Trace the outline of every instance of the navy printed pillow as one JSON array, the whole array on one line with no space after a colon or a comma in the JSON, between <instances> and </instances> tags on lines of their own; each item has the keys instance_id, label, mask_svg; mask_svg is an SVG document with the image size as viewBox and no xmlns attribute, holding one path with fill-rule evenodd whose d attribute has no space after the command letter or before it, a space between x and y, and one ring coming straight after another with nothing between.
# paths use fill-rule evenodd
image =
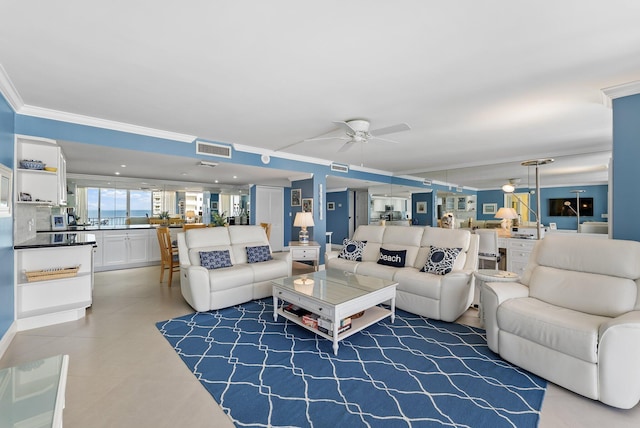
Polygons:
<instances>
[{"instance_id":1,"label":"navy printed pillow","mask_svg":"<svg viewBox=\"0 0 640 428\"><path fill-rule=\"evenodd\" d=\"M267 261L272 259L269 246L265 245L263 246L246 247L248 263L254 263Z\"/></svg>"},{"instance_id":2,"label":"navy printed pillow","mask_svg":"<svg viewBox=\"0 0 640 428\"><path fill-rule=\"evenodd\" d=\"M209 270L227 267L231 267L232 265L229 250L220 250L218 251L199 252L201 265L202 266Z\"/></svg>"},{"instance_id":3,"label":"navy printed pillow","mask_svg":"<svg viewBox=\"0 0 640 428\"><path fill-rule=\"evenodd\" d=\"M456 259L462 248L442 248L431 246L427 261L421 271L438 275L445 275L452 271Z\"/></svg>"},{"instance_id":4,"label":"navy printed pillow","mask_svg":"<svg viewBox=\"0 0 640 428\"><path fill-rule=\"evenodd\" d=\"M390 266L395 267L404 267L406 258L406 250L397 250L399 251L387 250L381 247L379 258L377 262L378 264Z\"/></svg>"},{"instance_id":5,"label":"navy printed pillow","mask_svg":"<svg viewBox=\"0 0 640 428\"><path fill-rule=\"evenodd\" d=\"M356 261L362 261L362 254L365 247L367 241L359 241L344 239L343 242L343 248L337 258L343 258L347 260Z\"/></svg>"}]
</instances>

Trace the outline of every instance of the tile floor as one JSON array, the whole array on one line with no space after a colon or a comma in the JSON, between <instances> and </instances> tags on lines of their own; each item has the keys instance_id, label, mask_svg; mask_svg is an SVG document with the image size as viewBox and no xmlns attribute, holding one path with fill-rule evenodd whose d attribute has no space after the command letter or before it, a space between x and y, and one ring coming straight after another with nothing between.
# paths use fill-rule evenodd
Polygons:
<instances>
[{"instance_id":1,"label":"tile floor","mask_svg":"<svg viewBox=\"0 0 640 428\"><path fill-rule=\"evenodd\" d=\"M175 275L172 288L159 283L159 267L149 267L99 273L95 277L94 303L84 319L48 327L18 333L0 362L2 368L62 353L70 355L64 422L65 428L90 428L113 427L121 428L202 427L232 427L233 425L211 397L189 371L155 327L156 322L193 312L180 295L179 276ZM540 427L640 427L640 405L629 411L618 410L584 398L550 384L544 402ZM477 310L470 309L458 322L478 326ZM308 267L297 263L294 272L302 272Z\"/></svg>"}]
</instances>

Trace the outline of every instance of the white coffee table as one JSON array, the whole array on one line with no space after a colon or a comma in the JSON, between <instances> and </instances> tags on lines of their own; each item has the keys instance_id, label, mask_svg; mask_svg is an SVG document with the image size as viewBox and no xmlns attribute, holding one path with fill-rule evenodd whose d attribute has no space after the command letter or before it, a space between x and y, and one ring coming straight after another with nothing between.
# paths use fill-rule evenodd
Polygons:
<instances>
[{"instance_id":1,"label":"white coffee table","mask_svg":"<svg viewBox=\"0 0 640 428\"><path fill-rule=\"evenodd\" d=\"M338 342L387 317L391 317L392 323L395 318L395 299L397 282L330 269L303 275L293 276L272 281L273 291L274 321L277 321L279 315L333 342L333 351L337 356L338 348ZM331 335L304 324L302 318L284 311L284 302L293 304L330 321L334 327ZM350 329L338 334L340 320L364 311L362 316L352 320ZM378 305L385 302L389 303L390 309Z\"/></svg>"}]
</instances>

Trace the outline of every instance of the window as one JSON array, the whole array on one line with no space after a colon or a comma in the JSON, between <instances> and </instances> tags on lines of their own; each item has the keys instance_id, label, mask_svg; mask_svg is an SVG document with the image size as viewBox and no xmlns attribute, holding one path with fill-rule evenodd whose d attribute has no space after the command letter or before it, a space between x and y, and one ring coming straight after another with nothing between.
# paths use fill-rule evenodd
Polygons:
<instances>
[{"instance_id":1,"label":"window","mask_svg":"<svg viewBox=\"0 0 640 428\"><path fill-rule=\"evenodd\" d=\"M86 218L88 223L92 225L126 225L128 217L151 217L153 212L152 203L152 191L118 189L110 188L77 188L77 212L78 216L81 220Z\"/></svg>"}]
</instances>

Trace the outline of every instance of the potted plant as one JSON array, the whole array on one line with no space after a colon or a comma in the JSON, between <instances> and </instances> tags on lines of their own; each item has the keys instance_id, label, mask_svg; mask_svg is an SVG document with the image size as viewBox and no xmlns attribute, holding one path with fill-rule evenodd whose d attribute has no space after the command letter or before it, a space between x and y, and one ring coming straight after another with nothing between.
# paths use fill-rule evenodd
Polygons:
<instances>
[{"instance_id":1,"label":"potted plant","mask_svg":"<svg viewBox=\"0 0 640 428\"><path fill-rule=\"evenodd\" d=\"M162 220L162 224L168 224L169 222L169 212L167 211L162 211L158 216L159 219Z\"/></svg>"},{"instance_id":2,"label":"potted plant","mask_svg":"<svg viewBox=\"0 0 640 428\"><path fill-rule=\"evenodd\" d=\"M227 222L226 211L221 214L215 211L212 215L212 220L213 226L225 226Z\"/></svg>"}]
</instances>

